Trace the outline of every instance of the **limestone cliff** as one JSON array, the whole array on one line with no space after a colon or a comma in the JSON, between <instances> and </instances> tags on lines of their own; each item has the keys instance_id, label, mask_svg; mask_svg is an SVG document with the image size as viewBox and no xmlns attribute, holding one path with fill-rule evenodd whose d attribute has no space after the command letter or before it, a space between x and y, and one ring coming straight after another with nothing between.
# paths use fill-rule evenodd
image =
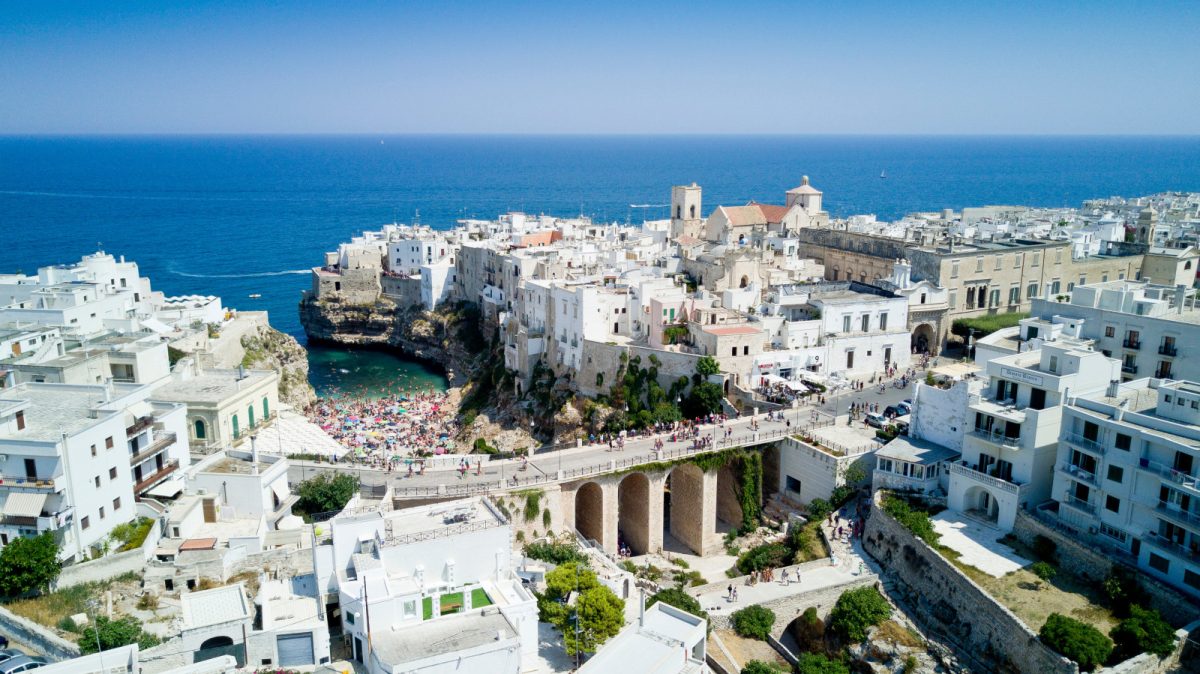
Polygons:
<instances>
[{"instance_id":1,"label":"limestone cliff","mask_svg":"<svg viewBox=\"0 0 1200 674\"><path fill-rule=\"evenodd\" d=\"M242 336L240 341L245 353L240 364L248 368L259 369L274 369L279 375L279 394L281 401L299 410L304 408L315 399L315 393L308 380L309 369L306 350L292 336L285 334L265 325L260 325L254 330Z\"/></svg>"}]
</instances>

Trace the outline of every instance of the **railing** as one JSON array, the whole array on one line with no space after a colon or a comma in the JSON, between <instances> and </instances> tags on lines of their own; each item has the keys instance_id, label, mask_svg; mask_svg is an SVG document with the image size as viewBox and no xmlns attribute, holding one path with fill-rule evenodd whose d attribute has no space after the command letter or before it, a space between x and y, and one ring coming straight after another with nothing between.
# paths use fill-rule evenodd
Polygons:
<instances>
[{"instance_id":1,"label":"railing","mask_svg":"<svg viewBox=\"0 0 1200 674\"><path fill-rule=\"evenodd\" d=\"M169 432L163 434L145 449L131 456L129 464L134 465L150 458L176 441L177 435L173 432Z\"/></svg>"},{"instance_id":2,"label":"railing","mask_svg":"<svg viewBox=\"0 0 1200 674\"><path fill-rule=\"evenodd\" d=\"M1020 449L1020 437L1010 437L1000 432L977 428L972 430L972 435L986 440L989 442L1014 449Z\"/></svg>"},{"instance_id":3,"label":"railing","mask_svg":"<svg viewBox=\"0 0 1200 674\"><path fill-rule=\"evenodd\" d=\"M1083 500L1069 494L1068 493L1060 503L1084 512L1090 515L1094 515L1096 511L1095 505L1088 501Z\"/></svg>"},{"instance_id":4,"label":"railing","mask_svg":"<svg viewBox=\"0 0 1200 674\"><path fill-rule=\"evenodd\" d=\"M1136 374L1138 371L1138 366L1129 364L1122 364L1121 371L1128 374Z\"/></svg>"},{"instance_id":5,"label":"railing","mask_svg":"<svg viewBox=\"0 0 1200 674\"><path fill-rule=\"evenodd\" d=\"M1175 345L1167 345L1165 344L1158 347L1158 353L1161 355L1170 356L1172 357L1177 356L1178 350Z\"/></svg>"},{"instance_id":6,"label":"railing","mask_svg":"<svg viewBox=\"0 0 1200 674\"><path fill-rule=\"evenodd\" d=\"M1125 339L1123 342L1123 347L1127 349L1136 350L1140 349L1141 344L1140 340L1136 340Z\"/></svg>"},{"instance_id":7,"label":"railing","mask_svg":"<svg viewBox=\"0 0 1200 674\"><path fill-rule=\"evenodd\" d=\"M1156 532L1148 531L1145 536L1144 540L1152 545L1161 549L1173 555L1191 560L1195 562L1200 562L1200 550L1188 548L1160 535Z\"/></svg>"},{"instance_id":8,"label":"railing","mask_svg":"<svg viewBox=\"0 0 1200 674\"><path fill-rule=\"evenodd\" d=\"M153 425L154 418L151 416L143 416L136 420L132 426L126 428L126 436L132 436Z\"/></svg>"},{"instance_id":9,"label":"railing","mask_svg":"<svg viewBox=\"0 0 1200 674\"><path fill-rule=\"evenodd\" d=\"M42 476L35 477L19 475L8 475L0 474L0 488L28 488L45 489L53 491L57 488L56 481L61 475L52 477Z\"/></svg>"},{"instance_id":10,"label":"railing","mask_svg":"<svg viewBox=\"0 0 1200 674\"><path fill-rule=\"evenodd\" d=\"M1196 491L1200 492L1200 478L1194 477L1190 473L1178 470L1164 464L1143 457L1139 459L1138 467L1142 470L1167 478L1177 485Z\"/></svg>"},{"instance_id":11,"label":"railing","mask_svg":"<svg viewBox=\"0 0 1200 674\"><path fill-rule=\"evenodd\" d=\"M1156 371L1155 377L1159 379L1174 379L1173 371L1169 368L1166 369L1160 369Z\"/></svg>"},{"instance_id":12,"label":"railing","mask_svg":"<svg viewBox=\"0 0 1200 674\"><path fill-rule=\"evenodd\" d=\"M974 469L966 465L957 463L949 465L951 472L983 483L1006 492L1016 495L1019 494L1021 485L1016 484Z\"/></svg>"},{"instance_id":13,"label":"railing","mask_svg":"<svg viewBox=\"0 0 1200 674\"><path fill-rule=\"evenodd\" d=\"M1099 486L1099 482L1095 473L1087 471L1076 465L1068 463L1064 463L1059 465L1059 470L1075 478L1089 483L1095 486Z\"/></svg>"},{"instance_id":14,"label":"railing","mask_svg":"<svg viewBox=\"0 0 1200 674\"><path fill-rule=\"evenodd\" d=\"M1070 443L1097 454L1101 455L1105 454L1105 449L1098 439L1089 439L1078 433L1069 433L1062 435L1062 439Z\"/></svg>"},{"instance_id":15,"label":"railing","mask_svg":"<svg viewBox=\"0 0 1200 674\"><path fill-rule=\"evenodd\" d=\"M1190 527L1200 526L1200 514L1185 510L1168 502L1151 498L1143 500L1144 503L1154 508L1157 513L1164 515L1178 522L1184 523Z\"/></svg>"},{"instance_id":16,"label":"railing","mask_svg":"<svg viewBox=\"0 0 1200 674\"><path fill-rule=\"evenodd\" d=\"M179 465L178 460L172 460L164 464L161 469L137 482L134 489L135 493L140 492L152 485L167 475L178 469Z\"/></svg>"}]
</instances>

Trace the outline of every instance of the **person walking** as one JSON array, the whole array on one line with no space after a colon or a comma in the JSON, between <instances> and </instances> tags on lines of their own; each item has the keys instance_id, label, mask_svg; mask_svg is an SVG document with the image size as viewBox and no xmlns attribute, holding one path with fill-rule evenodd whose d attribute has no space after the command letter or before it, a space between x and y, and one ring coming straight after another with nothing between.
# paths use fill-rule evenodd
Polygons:
<instances>
[{"instance_id":1,"label":"person walking","mask_svg":"<svg viewBox=\"0 0 1200 674\"><path fill-rule=\"evenodd\" d=\"M789 583L789 574L786 568L781 572L782 584L786 587Z\"/></svg>"},{"instance_id":2,"label":"person walking","mask_svg":"<svg viewBox=\"0 0 1200 674\"><path fill-rule=\"evenodd\" d=\"M727 588L727 601L732 601L734 596L734 587L731 582Z\"/></svg>"}]
</instances>

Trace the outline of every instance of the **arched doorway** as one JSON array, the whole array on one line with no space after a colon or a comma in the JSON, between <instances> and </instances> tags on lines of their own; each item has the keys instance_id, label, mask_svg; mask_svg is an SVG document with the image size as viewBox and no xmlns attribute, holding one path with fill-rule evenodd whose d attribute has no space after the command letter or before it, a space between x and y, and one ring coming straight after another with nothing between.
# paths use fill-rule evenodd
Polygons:
<instances>
[{"instance_id":1,"label":"arched doorway","mask_svg":"<svg viewBox=\"0 0 1200 674\"><path fill-rule=\"evenodd\" d=\"M915 328L912 334L912 343L915 353L933 355L936 351L936 337L933 327L927 323L922 323Z\"/></svg>"},{"instance_id":2,"label":"arched doorway","mask_svg":"<svg viewBox=\"0 0 1200 674\"><path fill-rule=\"evenodd\" d=\"M998 520L998 503L996 499L986 488L979 486L972 486L965 491L963 506L967 514L991 524L996 524Z\"/></svg>"},{"instance_id":3,"label":"arched doorway","mask_svg":"<svg viewBox=\"0 0 1200 674\"><path fill-rule=\"evenodd\" d=\"M238 667L245 667L245 650L241 644L235 644L232 638L228 636L215 636L204 641L194 655L193 662L200 662L217 658L227 654L234 657Z\"/></svg>"},{"instance_id":4,"label":"arched doorway","mask_svg":"<svg viewBox=\"0 0 1200 674\"><path fill-rule=\"evenodd\" d=\"M621 480L618 486L618 540L628 546L631 554L635 556L650 553L650 527L649 516L650 482L644 473L631 473Z\"/></svg>"},{"instance_id":5,"label":"arched doorway","mask_svg":"<svg viewBox=\"0 0 1200 674\"><path fill-rule=\"evenodd\" d=\"M206 439L206 425L203 419L196 419L194 422L194 434L196 439L201 440Z\"/></svg>"},{"instance_id":6,"label":"arched doorway","mask_svg":"<svg viewBox=\"0 0 1200 674\"><path fill-rule=\"evenodd\" d=\"M740 280L739 287L743 289L747 287L749 283L748 275L743 275Z\"/></svg>"},{"instance_id":7,"label":"arched doorway","mask_svg":"<svg viewBox=\"0 0 1200 674\"><path fill-rule=\"evenodd\" d=\"M664 508L664 522L669 525L669 534L686 548L699 555L703 555L703 530L704 480L703 471L697 466L690 464L680 464L672 469L668 477Z\"/></svg>"},{"instance_id":8,"label":"arched doorway","mask_svg":"<svg viewBox=\"0 0 1200 674\"><path fill-rule=\"evenodd\" d=\"M595 541L603 547L604 543L603 536L603 497L602 488L596 482L587 482L578 488L575 498L575 526L579 533L587 539Z\"/></svg>"}]
</instances>

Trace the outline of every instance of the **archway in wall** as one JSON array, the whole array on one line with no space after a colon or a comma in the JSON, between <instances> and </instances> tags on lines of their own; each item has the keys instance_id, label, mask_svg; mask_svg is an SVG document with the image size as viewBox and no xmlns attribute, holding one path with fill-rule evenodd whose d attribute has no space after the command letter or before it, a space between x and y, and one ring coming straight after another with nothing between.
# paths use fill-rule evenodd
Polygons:
<instances>
[{"instance_id":1,"label":"archway in wall","mask_svg":"<svg viewBox=\"0 0 1200 674\"><path fill-rule=\"evenodd\" d=\"M749 283L749 279L747 275L743 275L740 280L739 287L743 289L747 287Z\"/></svg>"},{"instance_id":2,"label":"archway in wall","mask_svg":"<svg viewBox=\"0 0 1200 674\"><path fill-rule=\"evenodd\" d=\"M922 323L915 328L912 334L912 344L917 354L932 354L936 353L936 336L933 327L927 323Z\"/></svg>"},{"instance_id":3,"label":"archway in wall","mask_svg":"<svg viewBox=\"0 0 1200 674\"><path fill-rule=\"evenodd\" d=\"M966 514L994 525L998 520L998 503L994 495L985 488L980 486L972 486L965 491L963 504Z\"/></svg>"},{"instance_id":4,"label":"archway in wall","mask_svg":"<svg viewBox=\"0 0 1200 674\"><path fill-rule=\"evenodd\" d=\"M649 553L650 529L649 513L650 485L649 479L643 473L630 473L618 484L618 532L619 540L628 546L633 556Z\"/></svg>"},{"instance_id":5,"label":"archway in wall","mask_svg":"<svg viewBox=\"0 0 1200 674\"><path fill-rule=\"evenodd\" d=\"M666 532L680 544L698 555L703 555L703 522L704 484L703 473L699 467L691 464L681 464L674 467L668 477L664 508L664 523L667 527Z\"/></svg>"},{"instance_id":6,"label":"archway in wall","mask_svg":"<svg viewBox=\"0 0 1200 674\"><path fill-rule=\"evenodd\" d=\"M575 522L576 528L585 538L596 541L603 547L603 498L601 486L593 482L587 482L579 487L576 493L575 502Z\"/></svg>"},{"instance_id":7,"label":"archway in wall","mask_svg":"<svg viewBox=\"0 0 1200 674\"><path fill-rule=\"evenodd\" d=\"M214 659L226 655L234 656L238 667L245 667L245 652L241 644L235 644L232 638L228 636L217 636L205 640L194 654L193 662L201 662Z\"/></svg>"},{"instance_id":8,"label":"archway in wall","mask_svg":"<svg viewBox=\"0 0 1200 674\"><path fill-rule=\"evenodd\" d=\"M727 464L718 470L717 477L717 524L718 532L723 534L732 529L737 529L742 524L743 510L741 503L739 485L736 472L731 464Z\"/></svg>"}]
</instances>

